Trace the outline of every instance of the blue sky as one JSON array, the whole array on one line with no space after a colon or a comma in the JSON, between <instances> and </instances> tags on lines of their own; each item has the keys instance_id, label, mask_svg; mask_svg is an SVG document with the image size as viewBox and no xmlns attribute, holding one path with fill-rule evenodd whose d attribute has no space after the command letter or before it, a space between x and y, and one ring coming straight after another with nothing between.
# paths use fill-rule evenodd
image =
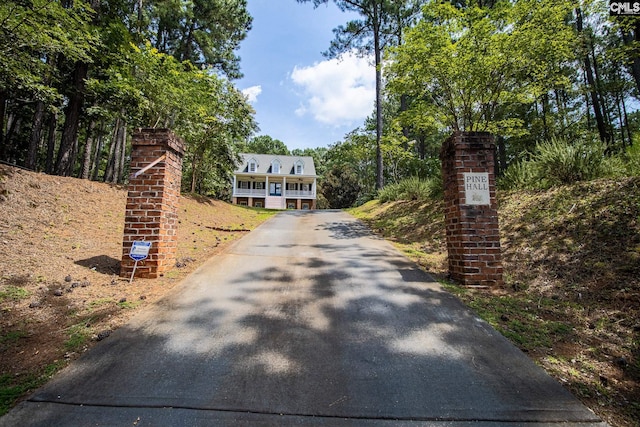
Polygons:
<instances>
[{"instance_id":1,"label":"blue sky","mask_svg":"<svg viewBox=\"0 0 640 427\"><path fill-rule=\"evenodd\" d=\"M253 27L242 44L238 53L241 58L241 70L244 74L244 78L236 82L236 86L247 95L256 112L256 119L260 128L258 135L268 135L285 143L289 149L325 147L337 141L341 141L346 133L363 124L365 118L373 113L375 94L375 76L374 69L367 60L346 54L339 60L330 60L322 56L322 52L327 50L333 37L332 29L355 17L342 12L330 1L328 5L315 9L311 3L300 4L295 0L248 0L248 9L253 18Z\"/></svg>"}]
</instances>

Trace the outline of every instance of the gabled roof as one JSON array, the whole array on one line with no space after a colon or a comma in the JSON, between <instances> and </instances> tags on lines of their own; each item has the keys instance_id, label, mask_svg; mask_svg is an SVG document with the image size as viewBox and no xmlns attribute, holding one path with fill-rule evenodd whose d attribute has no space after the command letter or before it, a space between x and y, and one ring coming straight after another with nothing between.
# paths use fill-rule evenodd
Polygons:
<instances>
[{"instance_id":1,"label":"gabled roof","mask_svg":"<svg viewBox=\"0 0 640 427\"><path fill-rule=\"evenodd\" d=\"M234 173L250 173L248 169L249 162L253 159L257 162L257 167L256 171L251 173L260 174L272 174L271 168L272 164L276 159L280 162L281 168L280 173L275 175L295 175L295 166L300 160L303 164L303 176L315 176L316 174L313 158L309 156L296 156L270 155L247 153L240 153L241 163Z\"/></svg>"}]
</instances>

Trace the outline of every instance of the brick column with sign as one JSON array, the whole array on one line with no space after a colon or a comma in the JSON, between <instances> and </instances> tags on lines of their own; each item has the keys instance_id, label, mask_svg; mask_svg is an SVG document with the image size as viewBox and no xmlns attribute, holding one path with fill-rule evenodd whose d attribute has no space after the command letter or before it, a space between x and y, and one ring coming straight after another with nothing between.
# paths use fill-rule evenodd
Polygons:
<instances>
[{"instance_id":1,"label":"brick column with sign","mask_svg":"<svg viewBox=\"0 0 640 427\"><path fill-rule=\"evenodd\" d=\"M133 133L131 160L131 176L129 181L120 276L129 277L133 272L135 261L129 256L133 242L143 240L151 243L147 258L139 262L134 277L155 278L161 276L175 265L177 246L177 230L178 222L177 215L182 173L182 161L184 153L184 142L168 129L139 129Z\"/></svg>"},{"instance_id":2,"label":"brick column with sign","mask_svg":"<svg viewBox=\"0 0 640 427\"><path fill-rule=\"evenodd\" d=\"M494 171L495 163L495 148L494 139L491 134L482 132L456 132L442 145L441 154L445 199L445 217L449 275L455 281L464 285L475 286L499 286L503 284L503 276Z\"/></svg>"}]
</instances>

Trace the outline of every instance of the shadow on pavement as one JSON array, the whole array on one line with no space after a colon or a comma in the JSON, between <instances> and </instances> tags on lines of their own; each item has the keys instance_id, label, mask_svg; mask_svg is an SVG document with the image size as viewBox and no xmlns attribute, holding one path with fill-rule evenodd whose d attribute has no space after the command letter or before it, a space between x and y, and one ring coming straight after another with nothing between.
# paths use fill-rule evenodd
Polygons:
<instances>
[{"instance_id":1,"label":"shadow on pavement","mask_svg":"<svg viewBox=\"0 0 640 427\"><path fill-rule=\"evenodd\" d=\"M157 307L111 336L29 400L33 403L114 407L141 408L214 411L238 422L262 416L297 422L325 420L328 426L338 419L389 421L490 422L597 422L597 418L520 352L420 270L383 241L377 241L359 221L330 216L325 222L309 214L304 219L319 221L312 232L329 235L329 240L302 239L302 243L273 243L281 259L244 254L240 249L196 272L174 297L163 300ZM49 411L31 413L33 425L62 425ZM235 273L227 277L223 271Z\"/></svg>"}]
</instances>

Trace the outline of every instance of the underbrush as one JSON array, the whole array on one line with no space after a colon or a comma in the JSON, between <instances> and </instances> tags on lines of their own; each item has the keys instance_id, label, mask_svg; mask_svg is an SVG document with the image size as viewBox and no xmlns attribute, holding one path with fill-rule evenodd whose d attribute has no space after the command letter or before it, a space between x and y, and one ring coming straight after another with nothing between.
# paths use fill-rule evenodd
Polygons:
<instances>
[{"instance_id":1,"label":"underbrush","mask_svg":"<svg viewBox=\"0 0 640 427\"><path fill-rule=\"evenodd\" d=\"M399 200L418 201L436 200L442 197L443 193L443 186L441 176L425 179L421 179L417 177L408 178L396 183L389 184L379 191L378 198L382 203Z\"/></svg>"},{"instance_id":2,"label":"underbrush","mask_svg":"<svg viewBox=\"0 0 640 427\"><path fill-rule=\"evenodd\" d=\"M600 142L588 141L570 141L559 139L538 143L532 153L525 159L511 164L498 181L499 188L506 190L524 189L535 190L542 190L557 186L573 184L579 182L605 178L610 178L614 179L640 175L640 149L637 144L627 148L625 152L617 153L609 152L606 145Z\"/></svg>"}]
</instances>

